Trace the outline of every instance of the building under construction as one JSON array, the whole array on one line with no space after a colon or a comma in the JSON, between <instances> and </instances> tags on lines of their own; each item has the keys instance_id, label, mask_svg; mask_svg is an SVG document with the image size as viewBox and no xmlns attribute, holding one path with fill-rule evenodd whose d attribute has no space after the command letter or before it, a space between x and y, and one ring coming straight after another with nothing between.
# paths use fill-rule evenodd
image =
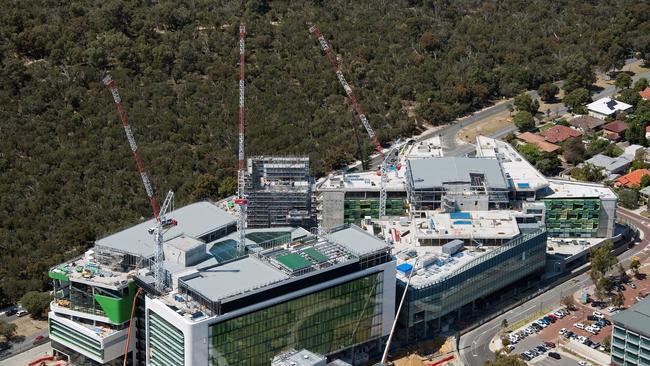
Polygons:
<instances>
[{"instance_id":1,"label":"building under construction","mask_svg":"<svg viewBox=\"0 0 650 366\"><path fill-rule=\"evenodd\" d=\"M309 172L309 157L302 157L259 156L248 159L248 174L246 180L246 190L248 199L247 218L247 227L252 228L259 228L297 226L310 229L316 226L316 220L314 186L314 181Z\"/></svg>"}]
</instances>

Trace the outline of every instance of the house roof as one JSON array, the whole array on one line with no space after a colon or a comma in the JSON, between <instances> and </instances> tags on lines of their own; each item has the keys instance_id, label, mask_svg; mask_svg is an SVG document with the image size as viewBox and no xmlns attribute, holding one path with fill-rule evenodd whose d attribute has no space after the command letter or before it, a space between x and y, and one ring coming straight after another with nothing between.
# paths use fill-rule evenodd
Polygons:
<instances>
[{"instance_id":1,"label":"house roof","mask_svg":"<svg viewBox=\"0 0 650 366\"><path fill-rule=\"evenodd\" d=\"M584 131L592 130L605 124L604 120L587 115L583 115L585 116L580 116L573 119L569 121L569 124Z\"/></svg>"},{"instance_id":2,"label":"house roof","mask_svg":"<svg viewBox=\"0 0 650 366\"><path fill-rule=\"evenodd\" d=\"M598 100L587 105L587 110L595 112L604 115L608 116L618 111L624 111L630 109L632 106L626 103L621 102L608 97L606 97Z\"/></svg>"},{"instance_id":3,"label":"house roof","mask_svg":"<svg viewBox=\"0 0 650 366\"><path fill-rule=\"evenodd\" d=\"M650 125L648 126L646 126L646 132L650 132Z\"/></svg>"},{"instance_id":4,"label":"house roof","mask_svg":"<svg viewBox=\"0 0 650 366\"><path fill-rule=\"evenodd\" d=\"M650 170L646 169L638 169L616 179L615 184L620 185L627 187L637 186L641 184L641 179L643 176L650 175Z\"/></svg>"},{"instance_id":5,"label":"house roof","mask_svg":"<svg viewBox=\"0 0 650 366\"><path fill-rule=\"evenodd\" d=\"M639 92L639 95L644 99L649 100L650 98L650 87L648 87L642 91Z\"/></svg>"},{"instance_id":6,"label":"house roof","mask_svg":"<svg viewBox=\"0 0 650 366\"><path fill-rule=\"evenodd\" d=\"M605 125L603 128L605 130L617 133L620 133L628 129L628 124L622 121L618 120L616 120Z\"/></svg>"},{"instance_id":7,"label":"house roof","mask_svg":"<svg viewBox=\"0 0 650 366\"><path fill-rule=\"evenodd\" d=\"M626 156L621 156L614 158L602 154L597 154L585 162L595 166L600 167L604 169L609 173L613 172L625 167L627 165L629 165L632 159L630 159Z\"/></svg>"},{"instance_id":8,"label":"house roof","mask_svg":"<svg viewBox=\"0 0 650 366\"><path fill-rule=\"evenodd\" d=\"M543 151L548 153L556 151L560 149L560 146L554 144L549 142L545 141L543 136L542 136L528 132L525 132L517 136L517 138L525 142L535 145L539 149Z\"/></svg>"},{"instance_id":9,"label":"house roof","mask_svg":"<svg viewBox=\"0 0 650 366\"><path fill-rule=\"evenodd\" d=\"M583 134L574 129L561 125L557 125L549 129L540 133L541 135L545 137L547 141L553 143L558 142L562 142L572 137L579 137Z\"/></svg>"}]
</instances>

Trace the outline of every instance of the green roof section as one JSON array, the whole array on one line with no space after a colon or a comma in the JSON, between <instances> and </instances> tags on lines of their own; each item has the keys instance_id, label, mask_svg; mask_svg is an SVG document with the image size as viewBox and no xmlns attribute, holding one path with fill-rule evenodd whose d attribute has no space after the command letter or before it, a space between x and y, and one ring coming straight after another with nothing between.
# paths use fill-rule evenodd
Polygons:
<instances>
[{"instance_id":1,"label":"green roof section","mask_svg":"<svg viewBox=\"0 0 650 366\"><path fill-rule=\"evenodd\" d=\"M50 271L48 274L49 277L56 280L67 281L69 281L69 277L66 275L64 271L58 270L56 271Z\"/></svg>"},{"instance_id":2,"label":"green roof section","mask_svg":"<svg viewBox=\"0 0 650 366\"><path fill-rule=\"evenodd\" d=\"M308 248L304 250L303 251L303 252L313 259L319 263L325 262L329 260L329 258L325 255L318 251L314 248Z\"/></svg>"},{"instance_id":3,"label":"green roof section","mask_svg":"<svg viewBox=\"0 0 650 366\"><path fill-rule=\"evenodd\" d=\"M277 257L276 259L291 270L294 271L310 267L312 264L311 262L300 255L296 253L289 254Z\"/></svg>"}]
</instances>

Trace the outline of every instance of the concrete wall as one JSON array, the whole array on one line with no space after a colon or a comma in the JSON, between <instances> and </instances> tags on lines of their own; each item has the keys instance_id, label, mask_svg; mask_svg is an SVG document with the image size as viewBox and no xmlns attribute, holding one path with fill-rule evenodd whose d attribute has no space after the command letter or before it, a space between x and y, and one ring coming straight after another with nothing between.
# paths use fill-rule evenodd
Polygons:
<instances>
[{"instance_id":1,"label":"concrete wall","mask_svg":"<svg viewBox=\"0 0 650 366\"><path fill-rule=\"evenodd\" d=\"M615 199L601 199L601 206L599 216L599 225L597 233L597 237L610 237L614 236L614 231L616 206L617 200Z\"/></svg>"},{"instance_id":2,"label":"concrete wall","mask_svg":"<svg viewBox=\"0 0 650 366\"><path fill-rule=\"evenodd\" d=\"M320 200L321 210L320 214L322 217L321 222L321 226L325 228L330 228L344 224L344 202L345 192L341 191L325 191L320 193Z\"/></svg>"}]
</instances>

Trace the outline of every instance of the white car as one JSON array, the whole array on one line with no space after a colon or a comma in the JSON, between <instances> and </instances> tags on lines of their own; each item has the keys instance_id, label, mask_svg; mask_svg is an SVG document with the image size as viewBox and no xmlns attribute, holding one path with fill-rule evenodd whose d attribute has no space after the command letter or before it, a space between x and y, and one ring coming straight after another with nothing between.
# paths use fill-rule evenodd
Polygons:
<instances>
[{"instance_id":1,"label":"white car","mask_svg":"<svg viewBox=\"0 0 650 366\"><path fill-rule=\"evenodd\" d=\"M594 310L593 315L599 318L604 318L604 315L601 313L597 311L595 311Z\"/></svg>"},{"instance_id":2,"label":"white car","mask_svg":"<svg viewBox=\"0 0 650 366\"><path fill-rule=\"evenodd\" d=\"M585 328L584 324L580 323L575 323L574 326L575 327L579 329L585 329Z\"/></svg>"},{"instance_id":3,"label":"white car","mask_svg":"<svg viewBox=\"0 0 650 366\"><path fill-rule=\"evenodd\" d=\"M511 351L515 349L515 346L511 345L509 345L505 348L509 351Z\"/></svg>"},{"instance_id":4,"label":"white car","mask_svg":"<svg viewBox=\"0 0 650 366\"><path fill-rule=\"evenodd\" d=\"M547 326L547 324L546 324L540 320L536 320L538 321L534 322L543 328L546 328Z\"/></svg>"},{"instance_id":5,"label":"white car","mask_svg":"<svg viewBox=\"0 0 650 366\"><path fill-rule=\"evenodd\" d=\"M588 326L584 329L588 332L595 335L598 334L599 330L600 329L593 328L595 327Z\"/></svg>"},{"instance_id":6,"label":"white car","mask_svg":"<svg viewBox=\"0 0 650 366\"><path fill-rule=\"evenodd\" d=\"M567 329L565 328L561 328L561 331L560 329L559 334L564 335L567 331Z\"/></svg>"},{"instance_id":7,"label":"white car","mask_svg":"<svg viewBox=\"0 0 650 366\"><path fill-rule=\"evenodd\" d=\"M29 313L25 310L18 310L16 313L17 318L18 317L21 317L26 315Z\"/></svg>"},{"instance_id":8,"label":"white car","mask_svg":"<svg viewBox=\"0 0 650 366\"><path fill-rule=\"evenodd\" d=\"M610 313L614 313L613 312L619 309L615 307L609 307L608 309L607 307L607 311Z\"/></svg>"}]
</instances>

